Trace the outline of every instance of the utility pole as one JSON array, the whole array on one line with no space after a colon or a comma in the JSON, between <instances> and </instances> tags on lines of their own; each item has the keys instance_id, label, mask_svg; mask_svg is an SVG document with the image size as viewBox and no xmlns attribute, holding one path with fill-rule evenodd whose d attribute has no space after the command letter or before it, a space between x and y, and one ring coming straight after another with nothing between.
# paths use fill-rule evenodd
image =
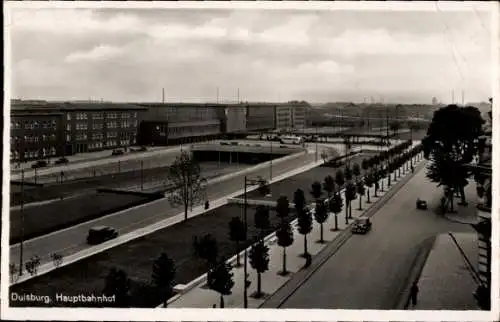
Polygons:
<instances>
[{"instance_id":1,"label":"utility pole","mask_svg":"<svg viewBox=\"0 0 500 322\"><path fill-rule=\"evenodd\" d=\"M237 104L241 103L240 102L240 90L238 87L237 92Z\"/></svg>"},{"instance_id":2,"label":"utility pole","mask_svg":"<svg viewBox=\"0 0 500 322\"><path fill-rule=\"evenodd\" d=\"M216 103L219 104L219 87L217 87L216 90Z\"/></svg>"},{"instance_id":3,"label":"utility pole","mask_svg":"<svg viewBox=\"0 0 500 322\"><path fill-rule=\"evenodd\" d=\"M454 98L454 90L452 90L452 100L451 104L454 104L455 103Z\"/></svg>"},{"instance_id":4,"label":"utility pole","mask_svg":"<svg viewBox=\"0 0 500 322\"><path fill-rule=\"evenodd\" d=\"M21 217L21 234L20 247L19 268L19 276L23 276L23 258L24 238L24 170L25 169L21 170L21 205L20 209Z\"/></svg>"},{"instance_id":5,"label":"utility pole","mask_svg":"<svg viewBox=\"0 0 500 322\"><path fill-rule=\"evenodd\" d=\"M165 97L164 88L162 88L162 103L163 105L165 101Z\"/></svg>"}]
</instances>

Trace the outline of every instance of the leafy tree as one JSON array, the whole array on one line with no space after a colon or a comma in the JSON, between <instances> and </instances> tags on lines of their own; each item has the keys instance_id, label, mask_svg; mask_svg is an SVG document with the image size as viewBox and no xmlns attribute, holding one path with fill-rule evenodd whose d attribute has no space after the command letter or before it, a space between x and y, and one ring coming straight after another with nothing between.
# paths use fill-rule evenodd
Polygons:
<instances>
[{"instance_id":1,"label":"leafy tree","mask_svg":"<svg viewBox=\"0 0 500 322\"><path fill-rule=\"evenodd\" d=\"M394 121L389 124L390 130L394 133L392 134L396 134L400 127L400 126L399 122L395 121Z\"/></svg>"},{"instance_id":2,"label":"leafy tree","mask_svg":"<svg viewBox=\"0 0 500 322\"><path fill-rule=\"evenodd\" d=\"M115 296L115 300L114 304L118 307L126 307L129 305L130 297L130 280L125 272L114 267L110 269L110 270L105 280L105 285L103 290L103 294L107 296Z\"/></svg>"},{"instance_id":3,"label":"leafy tree","mask_svg":"<svg viewBox=\"0 0 500 322\"><path fill-rule=\"evenodd\" d=\"M167 300L171 297L173 293L173 289L176 273L176 269L174 261L165 253L161 253L161 254L155 261L153 265L152 276L152 280L155 287L159 290L162 295L164 303L164 307L167 307Z\"/></svg>"},{"instance_id":4,"label":"leafy tree","mask_svg":"<svg viewBox=\"0 0 500 322\"><path fill-rule=\"evenodd\" d=\"M276 213L278 217L282 220L285 220L288 216L290 212L290 205L287 197L285 196L280 196L277 201L276 209Z\"/></svg>"},{"instance_id":5,"label":"leafy tree","mask_svg":"<svg viewBox=\"0 0 500 322\"><path fill-rule=\"evenodd\" d=\"M347 182L351 181L353 177L353 173L351 168L347 165L346 166L344 170L344 175L345 179Z\"/></svg>"},{"instance_id":6,"label":"leafy tree","mask_svg":"<svg viewBox=\"0 0 500 322\"><path fill-rule=\"evenodd\" d=\"M57 268L61 265L63 260L63 256L61 254L57 253L52 253L51 256L51 258L55 267Z\"/></svg>"},{"instance_id":7,"label":"leafy tree","mask_svg":"<svg viewBox=\"0 0 500 322\"><path fill-rule=\"evenodd\" d=\"M360 164L355 163L353 166L352 170L355 180L357 181L359 176L361 175L361 169L359 165Z\"/></svg>"},{"instance_id":8,"label":"leafy tree","mask_svg":"<svg viewBox=\"0 0 500 322\"><path fill-rule=\"evenodd\" d=\"M298 220L297 222L298 232L304 236L304 251L303 255L305 258L308 254L307 245L307 235L312 231L313 227L312 217L310 212L308 208L303 207L299 212L298 210Z\"/></svg>"},{"instance_id":9,"label":"leafy tree","mask_svg":"<svg viewBox=\"0 0 500 322\"><path fill-rule=\"evenodd\" d=\"M218 255L218 248L217 241L211 234L207 234L200 238L195 235L193 243L194 248L194 252L196 256L206 261L207 272L211 271L210 270L216 263Z\"/></svg>"},{"instance_id":10,"label":"leafy tree","mask_svg":"<svg viewBox=\"0 0 500 322\"><path fill-rule=\"evenodd\" d=\"M297 213L297 214L306 207L307 202L305 196L305 194L303 190L299 188L294 193L294 206Z\"/></svg>"},{"instance_id":11,"label":"leafy tree","mask_svg":"<svg viewBox=\"0 0 500 322\"><path fill-rule=\"evenodd\" d=\"M341 197L339 192L337 192L330 201L329 204L329 209L333 214L334 212L335 226L334 231L338 231L338 217L337 219L338 214L342 211L343 206L343 202L342 197Z\"/></svg>"},{"instance_id":12,"label":"leafy tree","mask_svg":"<svg viewBox=\"0 0 500 322\"><path fill-rule=\"evenodd\" d=\"M340 169L336 171L335 182L337 185L339 190L342 188L345 183L345 179L343 171Z\"/></svg>"},{"instance_id":13,"label":"leafy tree","mask_svg":"<svg viewBox=\"0 0 500 322\"><path fill-rule=\"evenodd\" d=\"M224 308L224 295L229 295L232 293L231 291L235 283L233 279L234 274L231 270L231 265L222 261L215 266L214 269L209 272L210 277L209 279L208 286L213 290L220 294L220 308Z\"/></svg>"},{"instance_id":14,"label":"leafy tree","mask_svg":"<svg viewBox=\"0 0 500 322\"><path fill-rule=\"evenodd\" d=\"M255 244L251 247L249 254L249 259L251 267L257 271L257 292L255 297L258 298L262 297L263 293L262 294L261 279L261 274L265 272L269 269L269 247L265 245L264 241L260 241Z\"/></svg>"},{"instance_id":15,"label":"leafy tree","mask_svg":"<svg viewBox=\"0 0 500 322\"><path fill-rule=\"evenodd\" d=\"M425 158L431 161L428 165L427 172L427 176L431 181L448 188L448 192L449 203L453 209L453 191L459 190L463 203L465 203L465 195L464 188L467 183L467 173L464 169L464 165L471 162L478 151L479 136L483 134L482 126L484 122L478 109L474 107L466 107L462 108L455 105L449 105L440 109L435 112L431 123L428 128L426 137L422 140L423 149Z\"/></svg>"},{"instance_id":16,"label":"leafy tree","mask_svg":"<svg viewBox=\"0 0 500 322\"><path fill-rule=\"evenodd\" d=\"M352 183L348 183L345 190L346 207L346 211L349 210L348 214L348 218L352 218L352 209L351 205L352 201L356 199L356 185L355 185Z\"/></svg>"},{"instance_id":17,"label":"leafy tree","mask_svg":"<svg viewBox=\"0 0 500 322\"><path fill-rule=\"evenodd\" d=\"M320 224L320 243L324 243L323 232L323 225L326 221L328 219L328 215L329 215L327 206L324 202L320 202L316 204L314 216L315 220Z\"/></svg>"},{"instance_id":18,"label":"leafy tree","mask_svg":"<svg viewBox=\"0 0 500 322\"><path fill-rule=\"evenodd\" d=\"M37 255L33 255L25 264L25 268L31 276L33 276L37 274L39 266L41 265L41 260L39 256Z\"/></svg>"},{"instance_id":19,"label":"leafy tree","mask_svg":"<svg viewBox=\"0 0 500 322\"><path fill-rule=\"evenodd\" d=\"M373 174L373 172L367 172L365 176L365 184L368 188L367 190L366 188L367 198L367 203L371 203L370 198L370 188L372 188L374 183Z\"/></svg>"},{"instance_id":20,"label":"leafy tree","mask_svg":"<svg viewBox=\"0 0 500 322\"><path fill-rule=\"evenodd\" d=\"M244 222L238 217L234 217L230 220L229 225L229 236L231 241L235 242L236 246L237 260L236 266L238 267L241 266L239 254L239 243L245 241L247 236L246 235L246 231Z\"/></svg>"},{"instance_id":21,"label":"leafy tree","mask_svg":"<svg viewBox=\"0 0 500 322\"><path fill-rule=\"evenodd\" d=\"M366 173L371 166L370 161L367 159L363 159L362 164L361 162L361 167L364 173Z\"/></svg>"},{"instance_id":22,"label":"leafy tree","mask_svg":"<svg viewBox=\"0 0 500 322\"><path fill-rule=\"evenodd\" d=\"M262 205L258 205L255 212L254 221L255 227L261 230L261 239L262 237L263 239L265 230L269 228L270 226L270 222L269 207Z\"/></svg>"},{"instance_id":23,"label":"leafy tree","mask_svg":"<svg viewBox=\"0 0 500 322\"><path fill-rule=\"evenodd\" d=\"M282 275L287 275L288 273L286 266L286 248L292 245L294 241L294 238L292 229L290 225L287 221L282 221L279 226L278 230L276 231L276 235L278 240L277 242L279 246L283 248L283 268L281 272L279 273Z\"/></svg>"},{"instance_id":24,"label":"leafy tree","mask_svg":"<svg viewBox=\"0 0 500 322\"><path fill-rule=\"evenodd\" d=\"M315 181L311 186L311 192L310 190L311 195L316 201L317 202L321 197L323 193L321 183L317 181Z\"/></svg>"},{"instance_id":25,"label":"leafy tree","mask_svg":"<svg viewBox=\"0 0 500 322\"><path fill-rule=\"evenodd\" d=\"M201 175L201 169L199 164L190 152L183 151L168 169L167 176L174 186L174 190L169 195L169 200L172 206L184 206L185 221L188 217L188 207L202 200L204 196L204 184L206 181Z\"/></svg>"},{"instance_id":26,"label":"leafy tree","mask_svg":"<svg viewBox=\"0 0 500 322\"><path fill-rule=\"evenodd\" d=\"M362 210L362 196L366 195L365 194L365 185L363 181L363 179L362 179L358 181L356 185L357 193L359 197L359 206L358 210Z\"/></svg>"},{"instance_id":27,"label":"leafy tree","mask_svg":"<svg viewBox=\"0 0 500 322\"><path fill-rule=\"evenodd\" d=\"M332 194L335 190L335 181L333 177L329 175L325 177L323 184L323 189L326 191L328 199L329 200Z\"/></svg>"}]
</instances>

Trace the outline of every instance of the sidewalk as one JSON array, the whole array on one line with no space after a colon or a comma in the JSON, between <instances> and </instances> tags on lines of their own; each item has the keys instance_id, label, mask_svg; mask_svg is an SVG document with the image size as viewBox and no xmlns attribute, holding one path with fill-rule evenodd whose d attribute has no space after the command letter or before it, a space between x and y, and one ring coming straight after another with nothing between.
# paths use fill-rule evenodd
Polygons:
<instances>
[{"instance_id":1,"label":"sidewalk","mask_svg":"<svg viewBox=\"0 0 500 322\"><path fill-rule=\"evenodd\" d=\"M262 291L269 295L274 294L293 277L293 273L300 271L305 263L305 259L299 256L304 250L303 236L298 233L296 225L297 219L291 223L294 231L294 243L286 249L287 259L287 269L292 273L284 277L277 274L282 268L282 255L283 249L277 245L277 241L274 233L264 238L269 249L269 270L261 275L262 279ZM366 204L366 196L362 201L362 211L358 210L359 204L359 199L354 200L352 204L352 215L353 219L349 220L349 224L345 224L345 200L342 212L337 215L339 231L330 231L334 226L335 217L332 213L323 226L325 244L316 243L320 236L320 225L313 220L313 230L308 236L308 251L313 257L318 254L335 240L345 235L347 227L357 218L361 216L383 196L388 193L387 189L383 192L378 191L378 198L374 198L374 187L370 191L371 204ZM219 294L206 287L206 274L183 286L185 290L169 300L168 308L210 308L215 304L219 305ZM224 297L225 308L243 308L243 279L244 273L243 266L232 268L234 284L232 294ZM267 297L257 299L251 296L256 291L257 281L257 274L248 261L248 272L251 285L248 290L248 308L258 308L264 303ZM396 182L400 181L407 175L412 173L408 171L391 185L391 189ZM226 262L232 263L236 260L235 255ZM239 258L243 260L242 251ZM312 203L309 207L315 207ZM274 211L269 215L275 215ZM341 194L343 200L345 195Z\"/></svg>"},{"instance_id":2,"label":"sidewalk","mask_svg":"<svg viewBox=\"0 0 500 322\"><path fill-rule=\"evenodd\" d=\"M440 234L437 238L429 255L426 261L418 282L419 291L417 305L414 306L410 303L408 310L479 310L473 295L477 287L465 261L456 245L448 234ZM477 236L475 233L454 233L455 238L476 270L477 270L478 257Z\"/></svg>"},{"instance_id":3,"label":"sidewalk","mask_svg":"<svg viewBox=\"0 0 500 322\"><path fill-rule=\"evenodd\" d=\"M465 192L466 200L469 204L465 207L466 206L457 205L461 198L454 198L454 207L455 213L448 213L444 216L451 221L452 221L464 224L472 224L477 223L479 219L478 214L477 216L478 211L476 207L478 199L476 189L476 184L474 180L468 180L469 184L464 188Z\"/></svg>"}]
</instances>

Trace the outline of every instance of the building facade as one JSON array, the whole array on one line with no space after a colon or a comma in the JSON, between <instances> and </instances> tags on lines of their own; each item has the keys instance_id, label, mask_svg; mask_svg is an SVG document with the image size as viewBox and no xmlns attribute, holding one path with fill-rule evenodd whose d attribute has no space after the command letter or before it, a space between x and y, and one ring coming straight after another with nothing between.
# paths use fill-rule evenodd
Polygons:
<instances>
[{"instance_id":1,"label":"building facade","mask_svg":"<svg viewBox=\"0 0 500 322\"><path fill-rule=\"evenodd\" d=\"M275 109L276 105L272 104L246 104L246 114L247 130L250 131L268 130L275 129Z\"/></svg>"},{"instance_id":2,"label":"building facade","mask_svg":"<svg viewBox=\"0 0 500 322\"><path fill-rule=\"evenodd\" d=\"M144 108L126 104L119 104L52 102L25 103L18 100L11 103L11 159L16 162L21 162L51 157L58 157L72 155L76 153L89 152L118 148L125 148L136 143L140 115L144 110Z\"/></svg>"},{"instance_id":3,"label":"building facade","mask_svg":"<svg viewBox=\"0 0 500 322\"><path fill-rule=\"evenodd\" d=\"M63 119L63 114L56 112L49 112L33 110L13 110L10 123L10 161L15 163L24 162L32 160L47 159L61 155L63 151L62 139Z\"/></svg>"},{"instance_id":4,"label":"building facade","mask_svg":"<svg viewBox=\"0 0 500 322\"><path fill-rule=\"evenodd\" d=\"M243 106L235 105L233 106L227 106L223 108L224 112L222 116L222 133L234 133L245 132L247 128L246 115L246 108Z\"/></svg>"},{"instance_id":5,"label":"building facade","mask_svg":"<svg viewBox=\"0 0 500 322\"><path fill-rule=\"evenodd\" d=\"M295 129L302 129L306 127L306 112L307 108L305 105L301 104L297 104L293 106L292 113L292 127Z\"/></svg>"}]
</instances>

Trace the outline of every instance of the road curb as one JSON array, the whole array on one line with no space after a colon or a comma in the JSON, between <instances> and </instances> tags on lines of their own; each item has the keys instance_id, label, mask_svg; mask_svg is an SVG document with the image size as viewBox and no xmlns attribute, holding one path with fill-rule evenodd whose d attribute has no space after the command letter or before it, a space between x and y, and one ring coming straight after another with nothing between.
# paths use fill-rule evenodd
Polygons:
<instances>
[{"instance_id":1,"label":"road curb","mask_svg":"<svg viewBox=\"0 0 500 322\"><path fill-rule=\"evenodd\" d=\"M352 235L350 228L352 225L352 221L340 234L335 237L334 241L322 250L315 256L316 260L308 269L296 273L291 279L286 282L269 298L258 307L261 308L279 308L323 265L327 260L331 258ZM360 217L366 217L370 218L384 205L415 175L424 168L425 163L420 160L418 165L413 173L408 173L394 185L380 198L373 203L362 213ZM293 279L298 280L297 284L291 286L292 290L274 301L273 296L279 292L283 292Z\"/></svg>"}]
</instances>

